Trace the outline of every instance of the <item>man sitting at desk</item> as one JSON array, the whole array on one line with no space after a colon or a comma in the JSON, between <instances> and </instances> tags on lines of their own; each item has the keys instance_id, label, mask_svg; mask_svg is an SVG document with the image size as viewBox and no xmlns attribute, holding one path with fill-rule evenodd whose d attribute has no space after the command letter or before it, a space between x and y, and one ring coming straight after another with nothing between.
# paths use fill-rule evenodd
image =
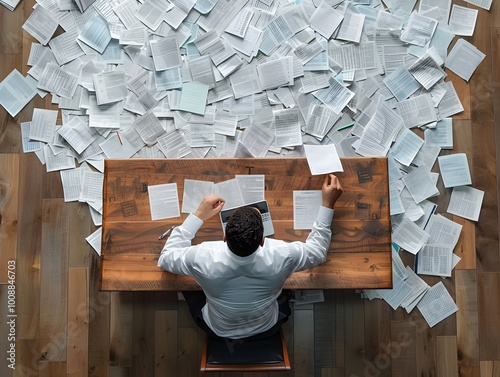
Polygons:
<instances>
[{"instance_id":1,"label":"man sitting at desk","mask_svg":"<svg viewBox=\"0 0 500 377\"><path fill-rule=\"evenodd\" d=\"M182 292L197 324L211 336L234 339L254 339L269 336L278 330L291 313L287 299L282 293L282 288L285 281L292 273L318 265L325 261L331 238L331 226L334 205L342 193L341 185L336 175L330 174L325 177L322 187L322 204L312 229L305 242L287 242L263 237L263 226L260 214L255 207L245 207L235 210L227 222L223 241L208 241L194 246L190 243L205 221L218 214L223 209L224 199L214 195L205 197L194 214L190 214L181 226L174 228L159 257L158 266L169 272L193 277L204 291Z\"/></svg>"}]
</instances>

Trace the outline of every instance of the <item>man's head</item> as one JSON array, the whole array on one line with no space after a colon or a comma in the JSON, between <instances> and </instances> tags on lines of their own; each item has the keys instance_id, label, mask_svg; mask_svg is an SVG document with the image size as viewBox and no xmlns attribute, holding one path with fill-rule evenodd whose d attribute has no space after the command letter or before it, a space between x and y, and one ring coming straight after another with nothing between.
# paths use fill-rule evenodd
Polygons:
<instances>
[{"instance_id":1,"label":"man's head","mask_svg":"<svg viewBox=\"0 0 500 377\"><path fill-rule=\"evenodd\" d=\"M242 257L251 255L262 244L263 238L263 225L260 212L254 207L247 206L236 209L228 219L225 230L225 240L230 250L235 254Z\"/></svg>"}]
</instances>

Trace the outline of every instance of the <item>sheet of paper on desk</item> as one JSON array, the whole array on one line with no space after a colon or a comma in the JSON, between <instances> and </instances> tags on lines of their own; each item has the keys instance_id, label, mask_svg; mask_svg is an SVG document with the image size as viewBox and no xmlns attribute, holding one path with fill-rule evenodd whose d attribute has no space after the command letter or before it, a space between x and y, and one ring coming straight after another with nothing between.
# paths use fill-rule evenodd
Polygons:
<instances>
[{"instance_id":1,"label":"sheet of paper on desk","mask_svg":"<svg viewBox=\"0 0 500 377\"><path fill-rule=\"evenodd\" d=\"M148 192L151 215L151 219L155 220L179 217L180 215L178 193L176 183L168 183L166 184L154 185L148 186Z\"/></svg>"},{"instance_id":2,"label":"sheet of paper on desk","mask_svg":"<svg viewBox=\"0 0 500 377\"><path fill-rule=\"evenodd\" d=\"M225 208L234 208L243 206L246 204L244 199L240 185L237 179L236 178L224 181L214 184L214 194L222 197L225 201Z\"/></svg>"},{"instance_id":3,"label":"sheet of paper on desk","mask_svg":"<svg viewBox=\"0 0 500 377\"><path fill-rule=\"evenodd\" d=\"M309 145L305 144L304 147L307 160L310 170L312 175L316 175L332 173L337 172L344 172L342 164L338 155L337 150L334 144L324 145Z\"/></svg>"},{"instance_id":4,"label":"sheet of paper on desk","mask_svg":"<svg viewBox=\"0 0 500 377\"><path fill-rule=\"evenodd\" d=\"M256 203L265 200L265 175L259 174L250 174L246 175L234 175L239 184L245 204Z\"/></svg>"},{"instance_id":5,"label":"sheet of paper on desk","mask_svg":"<svg viewBox=\"0 0 500 377\"><path fill-rule=\"evenodd\" d=\"M214 191L214 183L210 181L194 180L189 179L185 179L184 182L183 198L182 203L182 213L194 213L198 207L204 197L208 195L212 195Z\"/></svg>"},{"instance_id":6,"label":"sheet of paper on desk","mask_svg":"<svg viewBox=\"0 0 500 377\"><path fill-rule=\"evenodd\" d=\"M295 190L293 193L293 209L294 229L298 230L303 229L312 229L313 224L316 219L321 203L321 190Z\"/></svg>"}]
</instances>

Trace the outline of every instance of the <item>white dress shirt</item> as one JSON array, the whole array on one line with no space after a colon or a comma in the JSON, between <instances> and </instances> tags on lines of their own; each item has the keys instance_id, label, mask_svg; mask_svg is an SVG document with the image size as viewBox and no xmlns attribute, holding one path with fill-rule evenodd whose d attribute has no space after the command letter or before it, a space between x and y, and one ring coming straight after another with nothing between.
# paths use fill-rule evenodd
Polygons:
<instances>
[{"instance_id":1,"label":"white dress shirt","mask_svg":"<svg viewBox=\"0 0 500 377\"><path fill-rule=\"evenodd\" d=\"M208 300L202 310L203 317L208 326L219 336L237 339L261 333L272 327L278 321L278 307L277 298L280 294L285 280L294 272L318 265L325 261L331 238L331 224L334 210L321 206L310 234L305 242L286 242L266 237L263 246L258 248L252 255L245 257L238 256L231 252L224 241L209 241L196 245L191 245L192 240L204 222L193 214L189 215L182 225L173 230L159 257L158 266L165 270L176 274L190 276L203 288Z\"/></svg>"}]
</instances>

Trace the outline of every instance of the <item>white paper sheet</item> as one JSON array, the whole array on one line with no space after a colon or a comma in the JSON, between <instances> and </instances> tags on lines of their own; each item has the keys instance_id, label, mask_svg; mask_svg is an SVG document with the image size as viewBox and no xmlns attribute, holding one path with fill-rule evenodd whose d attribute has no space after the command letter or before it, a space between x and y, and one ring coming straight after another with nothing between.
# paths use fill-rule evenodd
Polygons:
<instances>
[{"instance_id":1,"label":"white paper sheet","mask_svg":"<svg viewBox=\"0 0 500 377\"><path fill-rule=\"evenodd\" d=\"M318 212L321 205L322 197L321 190L293 190L293 207L294 229L298 230L305 229L312 229L313 224L317 217Z\"/></svg>"},{"instance_id":2,"label":"white paper sheet","mask_svg":"<svg viewBox=\"0 0 500 377\"><path fill-rule=\"evenodd\" d=\"M342 164L338 155L337 150L334 144L326 145L309 145L305 144L304 147L307 160L310 170L312 175L316 175L325 174L336 172L344 172Z\"/></svg>"},{"instance_id":3,"label":"white paper sheet","mask_svg":"<svg viewBox=\"0 0 500 377\"><path fill-rule=\"evenodd\" d=\"M148 188L149 201L151 214L151 219L155 220L179 217L180 215L178 193L176 183L168 183L166 184L150 185Z\"/></svg>"}]
</instances>

